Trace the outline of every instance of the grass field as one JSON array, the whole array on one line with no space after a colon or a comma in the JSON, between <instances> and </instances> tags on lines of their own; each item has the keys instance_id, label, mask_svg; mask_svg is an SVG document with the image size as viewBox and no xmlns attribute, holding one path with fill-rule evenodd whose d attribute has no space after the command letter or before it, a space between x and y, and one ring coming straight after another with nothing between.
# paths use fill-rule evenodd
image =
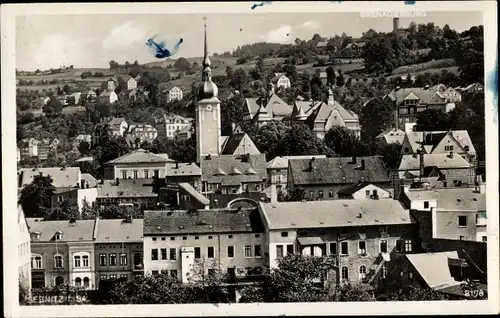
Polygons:
<instances>
[{"instance_id":1,"label":"grass field","mask_svg":"<svg viewBox=\"0 0 500 318\"><path fill-rule=\"evenodd\" d=\"M399 75L406 74L409 72L413 73L420 72L432 69L438 69L454 67L456 64L454 59L442 59L438 60L433 60L428 62L399 67L392 72L393 75Z\"/></svg>"}]
</instances>

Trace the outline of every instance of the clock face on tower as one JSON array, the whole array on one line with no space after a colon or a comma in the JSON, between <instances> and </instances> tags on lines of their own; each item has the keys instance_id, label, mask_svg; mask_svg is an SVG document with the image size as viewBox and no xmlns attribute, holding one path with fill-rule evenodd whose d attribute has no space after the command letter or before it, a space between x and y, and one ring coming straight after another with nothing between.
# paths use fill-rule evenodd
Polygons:
<instances>
[{"instance_id":1,"label":"clock face on tower","mask_svg":"<svg viewBox=\"0 0 500 318\"><path fill-rule=\"evenodd\" d=\"M212 105L207 105L205 108L206 111L212 111Z\"/></svg>"}]
</instances>

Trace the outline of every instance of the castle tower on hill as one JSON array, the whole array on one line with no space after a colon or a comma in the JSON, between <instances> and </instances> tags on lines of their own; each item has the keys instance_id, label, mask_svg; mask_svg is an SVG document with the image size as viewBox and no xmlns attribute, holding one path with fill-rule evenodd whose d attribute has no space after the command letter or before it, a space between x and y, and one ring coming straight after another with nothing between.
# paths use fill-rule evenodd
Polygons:
<instances>
[{"instance_id":1,"label":"castle tower on hill","mask_svg":"<svg viewBox=\"0 0 500 318\"><path fill-rule=\"evenodd\" d=\"M205 22L204 27L204 57L202 63L202 82L198 85L197 92L198 101L196 107L196 137L197 163L199 164L204 156L216 156L220 155L222 150L221 137L221 124L220 101L218 98L218 87L212 81L211 63L208 56L207 45L207 29Z\"/></svg>"}]
</instances>

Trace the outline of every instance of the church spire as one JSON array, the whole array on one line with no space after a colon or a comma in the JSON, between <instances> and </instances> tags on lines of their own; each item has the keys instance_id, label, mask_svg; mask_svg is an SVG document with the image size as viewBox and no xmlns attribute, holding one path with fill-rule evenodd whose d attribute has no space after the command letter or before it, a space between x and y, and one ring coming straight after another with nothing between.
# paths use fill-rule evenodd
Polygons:
<instances>
[{"instance_id":1,"label":"church spire","mask_svg":"<svg viewBox=\"0 0 500 318\"><path fill-rule=\"evenodd\" d=\"M205 69L208 67L210 67L211 63L208 56L207 43L207 34L206 27L207 29L206 22L206 17L203 18L205 22L204 23L204 57L202 62L202 66L204 70Z\"/></svg>"}]
</instances>

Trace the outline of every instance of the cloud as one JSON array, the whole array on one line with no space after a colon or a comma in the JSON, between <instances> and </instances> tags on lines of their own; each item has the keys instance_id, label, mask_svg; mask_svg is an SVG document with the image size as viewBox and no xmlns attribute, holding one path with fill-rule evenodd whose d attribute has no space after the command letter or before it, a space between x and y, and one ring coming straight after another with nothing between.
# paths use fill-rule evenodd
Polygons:
<instances>
[{"instance_id":1,"label":"cloud","mask_svg":"<svg viewBox=\"0 0 500 318\"><path fill-rule=\"evenodd\" d=\"M104 39L102 43L103 48L109 50L131 48L129 47L133 45L139 43L145 43L148 38L152 36L151 31L151 27L144 25L138 23L134 21L128 21L121 25L112 29L109 33Z\"/></svg>"},{"instance_id":2,"label":"cloud","mask_svg":"<svg viewBox=\"0 0 500 318\"><path fill-rule=\"evenodd\" d=\"M300 28L310 30L314 30L319 28L321 26L316 21L312 20L311 21L307 21L298 27Z\"/></svg>"},{"instance_id":3,"label":"cloud","mask_svg":"<svg viewBox=\"0 0 500 318\"><path fill-rule=\"evenodd\" d=\"M293 41L293 38L292 33L293 29L292 26L288 25L283 25L277 29L269 31L263 38L268 42L275 43L289 43Z\"/></svg>"}]
</instances>

